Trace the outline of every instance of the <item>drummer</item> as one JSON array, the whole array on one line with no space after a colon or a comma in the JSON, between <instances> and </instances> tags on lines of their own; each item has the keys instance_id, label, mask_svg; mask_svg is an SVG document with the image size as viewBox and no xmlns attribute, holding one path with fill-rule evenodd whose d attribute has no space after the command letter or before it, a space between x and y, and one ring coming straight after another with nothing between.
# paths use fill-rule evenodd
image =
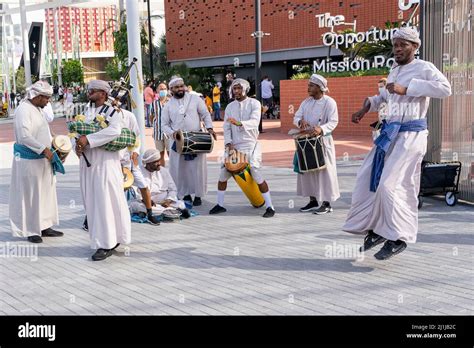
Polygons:
<instances>
[{"instance_id":1,"label":"drummer","mask_svg":"<svg viewBox=\"0 0 474 348\"><path fill-rule=\"evenodd\" d=\"M13 236L26 238L30 243L43 243L42 237L62 237L64 233L51 228L59 223L56 187L56 179L51 163L55 161L55 156L50 149L52 140L49 126L41 111L49 101L53 93L53 89L46 81L39 81L27 88L26 96L15 112L14 121L14 131L15 139L11 178L9 201L9 217L11 229Z\"/></svg>"},{"instance_id":2,"label":"drummer","mask_svg":"<svg viewBox=\"0 0 474 348\"><path fill-rule=\"evenodd\" d=\"M250 163L252 177L258 185L260 191L265 201L266 210L262 217L268 218L274 216L275 212L271 199L269 188L260 171L262 157L260 145L257 140L259 132L258 129L261 117L261 105L259 101L253 98L247 97L251 85L246 80L238 78L234 80L230 87L235 100L228 105L225 110L224 123L224 141L227 154L235 149L247 155ZM216 214L226 212L224 205L224 197L228 179L233 175L222 165L218 183L217 200L217 204L210 210L210 214Z\"/></svg>"},{"instance_id":3,"label":"drummer","mask_svg":"<svg viewBox=\"0 0 474 348\"><path fill-rule=\"evenodd\" d=\"M338 112L337 105L334 99L324 94L329 91L327 85L327 80L323 77L317 74L313 74L310 79L308 85L308 93L309 97L302 102L294 117L294 123L298 128L316 136L322 136L322 140L325 147L324 154L326 165L325 169L297 174L297 195L307 197L309 196L310 200L306 206L300 208L300 212L312 212L315 214L324 214L332 212L331 202L335 201L340 197L336 166L336 154L334 142L332 134L338 123ZM317 201L322 202L320 207Z\"/></svg>"},{"instance_id":4,"label":"drummer","mask_svg":"<svg viewBox=\"0 0 474 348\"><path fill-rule=\"evenodd\" d=\"M204 102L198 95L186 93L186 87L182 78L175 76L170 80L169 85L172 95L172 97L162 110L162 129L166 136L171 140L171 149L169 153L169 171L178 188L178 195L179 197L195 206L199 206L203 203L201 199L207 192L207 165L206 154L190 154L182 155L177 152L176 147L175 137L178 131L200 131L202 122L210 134L216 139L216 135L214 131L210 114ZM193 201L191 194L195 196Z\"/></svg>"}]
</instances>

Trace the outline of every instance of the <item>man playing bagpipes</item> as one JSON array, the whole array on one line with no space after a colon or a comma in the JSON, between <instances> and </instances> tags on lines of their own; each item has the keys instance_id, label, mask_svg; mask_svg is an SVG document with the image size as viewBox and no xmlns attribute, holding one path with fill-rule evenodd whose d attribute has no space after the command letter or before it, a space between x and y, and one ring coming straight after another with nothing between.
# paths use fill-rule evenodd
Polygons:
<instances>
[{"instance_id":1,"label":"man playing bagpipes","mask_svg":"<svg viewBox=\"0 0 474 348\"><path fill-rule=\"evenodd\" d=\"M103 107L107 100L110 87L106 81L94 80L88 84L88 95L89 103L86 108L83 117L77 116L74 122L69 122L68 127L70 132L82 134L76 141L75 148L76 153L80 158L80 184L90 235L92 248L97 250L91 258L95 261L103 260L111 255L113 250L120 244L129 244L131 240L131 219L123 189L123 178L119 150L135 144L136 136L133 132L123 127L121 114L116 112L114 108Z\"/></svg>"}]
</instances>

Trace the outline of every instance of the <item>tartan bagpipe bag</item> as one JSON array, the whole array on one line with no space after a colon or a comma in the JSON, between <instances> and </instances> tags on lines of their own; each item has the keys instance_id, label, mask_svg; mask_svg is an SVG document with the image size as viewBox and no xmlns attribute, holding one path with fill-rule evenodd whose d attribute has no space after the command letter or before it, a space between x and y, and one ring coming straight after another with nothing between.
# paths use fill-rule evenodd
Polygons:
<instances>
[{"instance_id":1,"label":"tartan bagpipe bag","mask_svg":"<svg viewBox=\"0 0 474 348\"><path fill-rule=\"evenodd\" d=\"M67 122L67 126L71 137L75 137L76 134L81 135L86 135L95 133L107 127L108 125L103 116L97 116L92 123L86 123L83 115L76 116L74 121ZM138 139L134 132L127 128L122 128L120 135L112 141L100 147L108 151L119 151L125 148L131 149L137 147L137 143Z\"/></svg>"}]
</instances>

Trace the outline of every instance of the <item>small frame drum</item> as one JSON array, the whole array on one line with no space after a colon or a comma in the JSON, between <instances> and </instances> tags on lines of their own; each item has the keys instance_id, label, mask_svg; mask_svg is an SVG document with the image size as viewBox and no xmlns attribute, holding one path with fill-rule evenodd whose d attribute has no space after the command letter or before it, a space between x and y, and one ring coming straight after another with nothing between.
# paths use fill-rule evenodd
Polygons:
<instances>
[{"instance_id":1,"label":"small frame drum","mask_svg":"<svg viewBox=\"0 0 474 348\"><path fill-rule=\"evenodd\" d=\"M71 151L72 149L72 144L69 137L65 135L57 135L53 137L52 142L53 152L56 152L63 163Z\"/></svg>"},{"instance_id":2,"label":"small frame drum","mask_svg":"<svg viewBox=\"0 0 474 348\"><path fill-rule=\"evenodd\" d=\"M299 136L295 139L296 150L299 170L303 173L325 169L326 165L324 155L324 145L322 140L322 136L316 136L307 134Z\"/></svg>"},{"instance_id":3,"label":"small frame drum","mask_svg":"<svg viewBox=\"0 0 474 348\"><path fill-rule=\"evenodd\" d=\"M193 131L183 131L179 130L176 135L176 150L178 153L183 155L188 154L211 153L213 149L214 144L214 140L211 134L207 132Z\"/></svg>"},{"instance_id":4,"label":"small frame drum","mask_svg":"<svg viewBox=\"0 0 474 348\"><path fill-rule=\"evenodd\" d=\"M126 190L130 188L133 185L134 181L134 177L130 169L126 168L127 167L122 167L123 181L124 182L123 186L124 190Z\"/></svg>"}]
</instances>

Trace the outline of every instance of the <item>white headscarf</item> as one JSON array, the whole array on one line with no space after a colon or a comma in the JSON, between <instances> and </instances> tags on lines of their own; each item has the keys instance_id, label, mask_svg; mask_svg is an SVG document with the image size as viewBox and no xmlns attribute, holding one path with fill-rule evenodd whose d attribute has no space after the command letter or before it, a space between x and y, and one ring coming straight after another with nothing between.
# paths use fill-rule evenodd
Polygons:
<instances>
[{"instance_id":1,"label":"white headscarf","mask_svg":"<svg viewBox=\"0 0 474 348\"><path fill-rule=\"evenodd\" d=\"M250 89L250 85L249 82L244 79L240 78L238 78L232 81L230 89L232 94L233 88L235 85L239 85L242 87L243 91L242 95L246 96Z\"/></svg>"},{"instance_id":2,"label":"white headscarf","mask_svg":"<svg viewBox=\"0 0 474 348\"><path fill-rule=\"evenodd\" d=\"M184 84L184 79L178 76L173 76L170 81L168 85L169 85L169 88L171 88L177 85Z\"/></svg>"},{"instance_id":3,"label":"white headscarf","mask_svg":"<svg viewBox=\"0 0 474 348\"><path fill-rule=\"evenodd\" d=\"M313 74L310 78L310 82L315 84L319 86L321 90L321 91L325 93L329 91L329 90L327 87L327 80L322 76L317 74Z\"/></svg>"},{"instance_id":4,"label":"white headscarf","mask_svg":"<svg viewBox=\"0 0 474 348\"><path fill-rule=\"evenodd\" d=\"M107 93L109 93L109 92L111 88L109 84L105 81L101 80L93 80L88 83L88 89L91 90L89 89L101 90Z\"/></svg>"},{"instance_id":5,"label":"white headscarf","mask_svg":"<svg viewBox=\"0 0 474 348\"><path fill-rule=\"evenodd\" d=\"M26 99L32 99L40 95L51 97L53 93L53 89L49 84L48 82L39 80L32 85L30 87L26 88Z\"/></svg>"},{"instance_id":6,"label":"white headscarf","mask_svg":"<svg viewBox=\"0 0 474 348\"><path fill-rule=\"evenodd\" d=\"M421 41L419 37L419 34L417 29L413 27L402 27L395 32L392 37L392 43L393 43L395 39L401 39L409 41L418 44L418 49L421 45Z\"/></svg>"},{"instance_id":7,"label":"white headscarf","mask_svg":"<svg viewBox=\"0 0 474 348\"><path fill-rule=\"evenodd\" d=\"M149 149L145 151L142 157L142 162L145 164L155 162L160 160L161 158L160 152L156 149Z\"/></svg>"}]
</instances>

